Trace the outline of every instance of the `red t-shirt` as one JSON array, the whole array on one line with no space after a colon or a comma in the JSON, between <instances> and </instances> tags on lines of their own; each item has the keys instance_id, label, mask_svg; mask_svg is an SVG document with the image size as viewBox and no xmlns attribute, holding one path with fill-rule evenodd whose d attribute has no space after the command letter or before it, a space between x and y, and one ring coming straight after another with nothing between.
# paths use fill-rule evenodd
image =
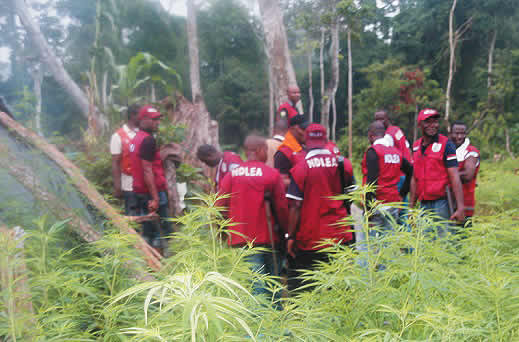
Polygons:
<instances>
[{"instance_id":1,"label":"red t-shirt","mask_svg":"<svg viewBox=\"0 0 519 342\"><path fill-rule=\"evenodd\" d=\"M397 126L389 126L386 130L386 134L392 136L394 146L402 153L402 157L406 159L412 163L413 161L409 143L401 129Z\"/></svg>"},{"instance_id":2,"label":"red t-shirt","mask_svg":"<svg viewBox=\"0 0 519 342\"><path fill-rule=\"evenodd\" d=\"M230 171L237 167L243 162L239 155L238 155L233 152L228 151L224 151L223 156L219 163L217 167L217 172L215 178L216 189L218 190L220 182L224 179L225 175Z\"/></svg>"},{"instance_id":3,"label":"red t-shirt","mask_svg":"<svg viewBox=\"0 0 519 342\"><path fill-rule=\"evenodd\" d=\"M313 149L306 154L305 160L299 163L291 170L292 182L287 193L287 198L295 200L302 200L302 204L300 225L295 237L297 247L303 250L316 250L324 247L319 245L322 240L329 239L348 241L352 240L352 232L347 232L352 227L336 225L339 220L348 216L342 201L329 198L342 194L341 183L336 156L326 149ZM346 184L351 184L353 180L353 169L350 161L345 158L344 163Z\"/></svg>"},{"instance_id":4,"label":"red t-shirt","mask_svg":"<svg viewBox=\"0 0 519 342\"><path fill-rule=\"evenodd\" d=\"M228 216L236 225L229 228L240 234L231 234L228 241L230 245L239 246L251 241L256 245L266 245L270 246L271 242L269 230L267 223L264 194L270 192L273 203L271 207L275 208L275 215L283 234L286 232L288 220L288 206L283 183L279 171L259 161L246 161L226 175L222 181L220 188L220 194L230 194L231 196L219 201L218 205L228 207ZM274 243L279 241L279 232L273 232ZM275 226L274 217L272 217L272 227Z\"/></svg>"}]
</instances>

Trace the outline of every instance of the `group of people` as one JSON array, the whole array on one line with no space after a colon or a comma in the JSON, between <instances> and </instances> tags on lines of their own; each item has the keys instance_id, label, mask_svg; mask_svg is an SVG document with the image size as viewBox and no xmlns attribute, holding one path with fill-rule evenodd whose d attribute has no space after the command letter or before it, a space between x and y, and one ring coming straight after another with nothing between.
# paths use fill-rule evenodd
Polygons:
<instances>
[{"instance_id":1,"label":"group of people","mask_svg":"<svg viewBox=\"0 0 519 342\"><path fill-rule=\"evenodd\" d=\"M351 227L339 223L351 213L351 202L334 199L356 183L351 162L341 155L336 145L328 139L327 129L319 124L308 122L296 107L301 95L297 87L290 87L287 94L289 101L280 106L272 138L267 139L258 135L249 135L244 142L246 161L231 151L220 151L212 145L201 145L197 151L197 157L208 166L216 169L215 188L222 196L218 203L224 210L223 214L233 222L227 241L232 248L250 245L266 247L263 251L247 258L254 270L279 277L283 263L288 267L288 290L295 290L302 285L301 272L313 268L318 262L327 260L327 254L319 251L333 243L350 245L356 241ZM439 112L433 109L423 109L418 116L418 125L423 135L411 146L400 128L391 124L387 111L377 111L367 133L370 144L362 161L362 184L374 184L375 191L366 195L366 208L376 208L370 218L370 234L378 236L392 229L392 222L397 222L402 212L390 203L408 201L410 207L420 206L442 218L435 233L440 237L456 232L474 214L476 177L479 169L479 152L467 139L467 126L459 121L452 123L450 138L439 133ZM160 118L160 112L151 106L129 107L129 121L113 135L111 143L112 163L115 195L124 198L127 214L138 216L156 212L162 217L167 204L164 175L156 142L153 136ZM150 224L143 226L143 235L152 245L156 245L160 235L167 235L171 231L166 221L162 228ZM257 286L256 292L268 292L265 287ZM286 264L282 259L286 254Z\"/></svg>"}]
</instances>

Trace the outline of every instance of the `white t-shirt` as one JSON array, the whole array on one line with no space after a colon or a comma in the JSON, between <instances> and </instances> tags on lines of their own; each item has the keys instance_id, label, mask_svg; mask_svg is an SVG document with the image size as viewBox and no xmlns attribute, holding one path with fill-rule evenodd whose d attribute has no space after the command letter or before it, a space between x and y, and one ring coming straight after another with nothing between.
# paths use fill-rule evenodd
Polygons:
<instances>
[{"instance_id":1,"label":"white t-shirt","mask_svg":"<svg viewBox=\"0 0 519 342\"><path fill-rule=\"evenodd\" d=\"M112 155L118 155L122 154L122 144L120 135L116 132L111 136L110 147L110 151ZM121 175L121 189L124 191L133 191L132 183L133 185L133 179L131 175L126 174L122 172ZM138 129L132 130L125 123L122 127L130 139L134 138Z\"/></svg>"}]
</instances>

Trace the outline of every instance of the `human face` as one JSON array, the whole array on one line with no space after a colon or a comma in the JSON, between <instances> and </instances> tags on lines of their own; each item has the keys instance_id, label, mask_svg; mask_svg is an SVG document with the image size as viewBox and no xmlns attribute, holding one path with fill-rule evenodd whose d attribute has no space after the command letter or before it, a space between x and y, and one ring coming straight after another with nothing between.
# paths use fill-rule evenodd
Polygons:
<instances>
[{"instance_id":1,"label":"human face","mask_svg":"<svg viewBox=\"0 0 519 342\"><path fill-rule=\"evenodd\" d=\"M421 121L421 127L423 135L427 136L428 137L432 137L438 134L439 128L439 117L437 116L432 116L434 117L429 117L428 119Z\"/></svg>"},{"instance_id":2,"label":"human face","mask_svg":"<svg viewBox=\"0 0 519 342\"><path fill-rule=\"evenodd\" d=\"M300 99L300 89L297 87L292 87L288 89L288 97L290 101L294 104L296 104Z\"/></svg>"},{"instance_id":3,"label":"human face","mask_svg":"<svg viewBox=\"0 0 519 342\"><path fill-rule=\"evenodd\" d=\"M213 153L206 158L201 160L210 167L216 167L219 163L221 158L220 157L218 154L219 153Z\"/></svg>"},{"instance_id":4,"label":"human face","mask_svg":"<svg viewBox=\"0 0 519 342\"><path fill-rule=\"evenodd\" d=\"M459 125L455 124L452 128L450 136L452 141L455 143L456 147L457 147L461 146L464 142L466 138L466 126L464 125Z\"/></svg>"}]
</instances>

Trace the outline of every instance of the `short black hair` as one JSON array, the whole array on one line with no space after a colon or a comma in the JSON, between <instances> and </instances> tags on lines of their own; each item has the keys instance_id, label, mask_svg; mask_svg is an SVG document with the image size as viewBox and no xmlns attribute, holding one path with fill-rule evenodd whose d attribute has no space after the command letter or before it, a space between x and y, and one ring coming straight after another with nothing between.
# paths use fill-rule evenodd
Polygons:
<instances>
[{"instance_id":1,"label":"short black hair","mask_svg":"<svg viewBox=\"0 0 519 342\"><path fill-rule=\"evenodd\" d=\"M216 148L212 145L206 144L199 146L197 150L197 158L201 160L206 160L212 156L214 154L218 152Z\"/></svg>"},{"instance_id":2,"label":"short black hair","mask_svg":"<svg viewBox=\"0 0 519 342\"><path fill-rule=\"evenodd\" d=\"M127 110L127 115L128 119L137 115L138 115L139 111L141 107L141 105L139 104L133 104L129 106Z\"/></svg>"},{"instance_id":3,"label":"short black hair","mask_svg":"<svg viewBox=\"0 0 519 342\"><path fill-rule=\"evenodd\" d=\"M467 127L467 125L465 124L466 123L460 120L457 120L453 122L450 127L452 132L453 127L456 125L461 125Z\"/></svg>"}]
</instances>

